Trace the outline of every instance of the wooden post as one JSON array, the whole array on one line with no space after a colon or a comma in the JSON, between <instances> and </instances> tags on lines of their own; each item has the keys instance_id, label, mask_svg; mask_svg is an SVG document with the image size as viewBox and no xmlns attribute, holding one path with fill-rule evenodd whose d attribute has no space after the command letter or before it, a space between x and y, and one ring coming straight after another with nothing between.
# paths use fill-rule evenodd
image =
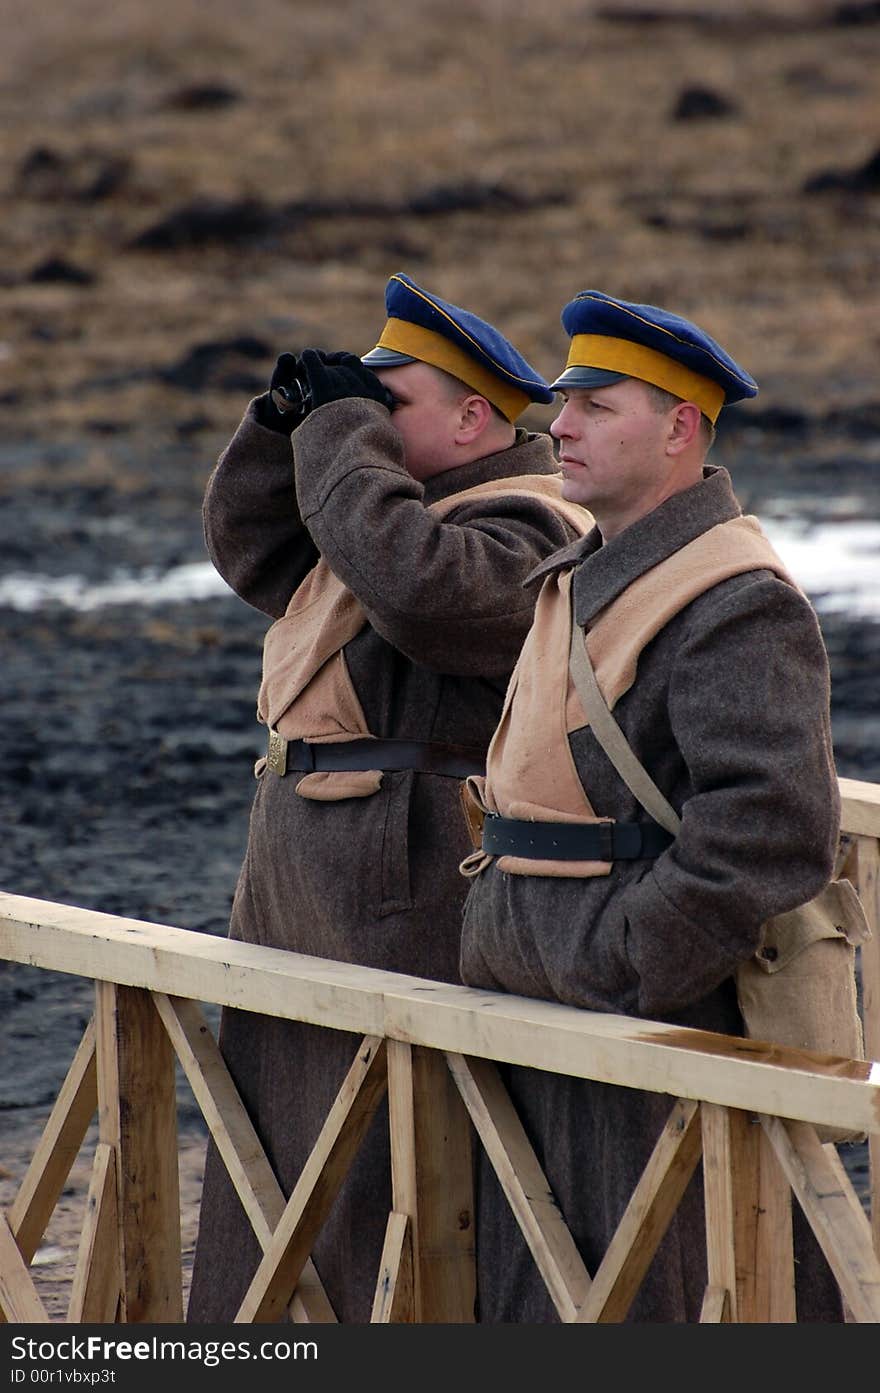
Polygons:
<instances>
[{"instance_id":1,"label":"wooden post","mask_svg":"<svg viewBox=\"0 0 880 1393\"><path fill-rule=\"evenodd\" d=\"M389 1040L389 1098L394 1212L408 1215L413 1255L413 1317L416 1322L441 1323L470 1323L474 1322L476 1289L471 1129L469 1118L441 1053Z\"/></svg>"},{"instance_id":2,"label":"wooden post","mask_svg":"<svg viewBox=\"0 0 880 1393\"><path fill-rule=\"evenodd\" d=\"M729 1292L729 1321L736 1323L794 1319L793 1306L788 1304L785 1274L786 1240L788 1245L788 1264L791 1269L790 1221L786 1237L785 1210L777 1173L765 1155L756 1121L742 1110L702 1104L703 1157L707 1239L708 1285ZM769 1271L767 1267L771 1245L781 1245ZM759 1284L757 1277L759 1262L764 1268ZM771 1206L766 1214L761 1211L764 1200ZM762 1186L762 1157L765 1172Z\"/></svg>"},{"instance_id":3,"label":"wooden post","mask_svg":"<svg viewBox=\"0 0 880 1393\"><path fill-rule=\"evenodd\" d=\"M9 1214L9 1223L23 1257L30 1263L41 1241L71 1168L78 1154L97 1107L94 1022L90 1021L86 1029Z\"/></svg>"},{"instance_id":4,"label":"wooden post","mask_svg":"<svg viewBox=\"0 0 880 1393\"><path fill-rule=\"evenodd\" d=\"M115 1151L106 1143L102 1142L97 1145L87 1201L86 1215L80 1241L67 1318L69 1323L115 1323L119 1309L120 1289L118 1257L118 1221L116 1195Z\"/></svg>"},{"instance_id":5,"label":"wooden post","mask_svg":"<svg viewBox=\"0 0 880 1393\"><path fill-rule=\"evenodd\" d=\"M873 938L859 949L866 1056L872 1060L880 1060L880 841L874 836L858 836L856 840L856 886L873 934ZM874 1249L880 1257L880 1134L874 1132L868 1139L870 1178L870 1214Z\"/></svg>"},{"instance_id":6,"label":"wooden post","mask_svg":"<svg viewBox=\"0 0 880 1393\"><path fill-rule=\"evenodd\" d=\"M739 1319L765 1323L796 1323L794 1254L790 1187L763 1128L753 1119L748 1134L749 1160L758 1167L757 1190L744 1194L745 1203L754 1205L752 1212L746 1211L743 1222L755 1224L753 1270L746 1274L747 1304Z\"/></svg>"},{"instance_id":7,"label":"wooden post","mask_svg":"<svg viewBox=\"0 0 880 1393\"><path fill-rule=\"evenodd\" d=\"M96 1015L99 1119L99 1140L114 1149L116 1159L117 1221L120 1285L120 1320L124 1323L170 1323L183 1321L174 1054L148 991L98 981Z\"/></svg>"},{"instance_id":8,"label":"wooden post","mask_svg":"<svg viewBox=\"0 0 880 1393\"><path fill-rule=\"evenodd\" d=\"M0 1212L0 1314L5 1322L48 1323L49 1317L35 1288L26 1263L18 1247L5 1215Z\"/></svg>"}]
</instances>

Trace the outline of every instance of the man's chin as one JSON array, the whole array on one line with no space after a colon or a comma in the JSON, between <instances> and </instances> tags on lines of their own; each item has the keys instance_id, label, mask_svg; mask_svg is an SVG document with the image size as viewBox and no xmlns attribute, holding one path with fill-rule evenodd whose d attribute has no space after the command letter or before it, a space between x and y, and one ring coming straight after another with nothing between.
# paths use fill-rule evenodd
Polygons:
<instances>
[{"instance_id":1,"label":"man's chin","mask_svg":"<svg viewBox=\"0 0 880 1393\"><path fill-rule=\"evenodd\" d=\"M580 504L583 504L585 500L582 496L582 490L576 482L563 472L562 476L561 497L567 501Z\"/></svg>"}]
</instances>

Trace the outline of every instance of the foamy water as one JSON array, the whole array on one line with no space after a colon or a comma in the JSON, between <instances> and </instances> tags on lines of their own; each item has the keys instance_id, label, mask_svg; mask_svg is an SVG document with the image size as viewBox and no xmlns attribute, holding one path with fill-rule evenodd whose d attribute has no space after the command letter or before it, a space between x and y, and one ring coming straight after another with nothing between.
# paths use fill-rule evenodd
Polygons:
<instances>
[{"instance_id":1,"label":"foamy water","mask_svg":"<svg viewBox=\"0 0 880 1393\"><path fill-rule=\"evenodd\" d=\"M116 571L103 582L93 583L76 574L52 577L36 573L15 572L0 579L0 606L23 611L37 611L55 605L79 611L90 611L113 605L163 605L207 599L232 592L210 563L191 563L174 567L161 573L154 568L137 571Z\"/></svg>"},{"instance_id":2,"label":"foamy water","mask_svg":"<svg viewBox=\"0 0 880 1393\"><path fill-rule=\"evenodd\" d=\"M814 525L787 520L761 519L765 531L786 565L820 612L845 611L855 617L880 619L880 522L855 521ZM52 577L35 572L15 572L0 578L0 607L31 613L56 606L79 611L91 611L112 605L164 606L233 594L209 562L179 565L161 573L154 568L137 571L118 570L100 582L93 583L76 574Z\"/></svg>"}]
</instances>

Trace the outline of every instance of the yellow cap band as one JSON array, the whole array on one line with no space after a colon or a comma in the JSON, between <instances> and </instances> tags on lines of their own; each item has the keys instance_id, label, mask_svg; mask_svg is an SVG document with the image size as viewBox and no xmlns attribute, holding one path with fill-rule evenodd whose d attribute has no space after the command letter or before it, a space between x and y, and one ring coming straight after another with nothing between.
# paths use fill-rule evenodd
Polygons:
<instances>
[{"instance_id":1,"label":"yellow cap band","mask_svg":"<svg viewBox=\"0 0 880 1393\"><path fill-rule=\"evenodd\" d=\"M405 354L442 370L458 378L492 403L510 422L514 422L530 403L528 394L505 382L444 336L412 322L389 317L376 346Z\"/></svg>"},{"instance_id":2,"label":"yellow cap band","mask_svg":"<svg viewBox=\"0 0 880 1393\"><path fill-rule=\"evenodd\" d=\"M616 372L642 380L695 404L714 424L724 403L725 391L719 384L662 353L633 341L598 335L574 335L572 340L566 368L580 366Z\"/></svg>"}]
</instances>

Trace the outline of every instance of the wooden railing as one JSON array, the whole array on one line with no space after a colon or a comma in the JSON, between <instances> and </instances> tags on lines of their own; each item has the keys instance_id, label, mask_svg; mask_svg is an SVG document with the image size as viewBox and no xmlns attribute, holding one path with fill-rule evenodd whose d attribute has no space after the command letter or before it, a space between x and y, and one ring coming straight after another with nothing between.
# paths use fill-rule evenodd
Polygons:
<instances>
[{"instance_id":1,"label":"wooden railing","mask_svg":"<svg viewBox=\"0 0 880 1393\"><path fill-rule=\"evenodd\" d=\"M0 892L0 959L95 979L96 1005L15 1199L0 1221L0 1315L8 1322L37 1322L49 1319L30 1265L97 1110L98 1133L66 1319L73 1322L176 1322L183 1319L175 1059L180 1062L264 1253L237 1316L238 1322L336 1320L310 1258L311 1248L381 1098L388 1092L392 1166L392 1209L373 1297L373 1321L472 1321L475 1284L471 1147L484 1146L562 1321L585 1322L623 1320L695 1166L703 1162L708 1276L703 1321L796 1321L790 1199L794 1193L835 1274L851 1321L880 1321L880 1064L880 877L880 786L841 779L847 875L857 885L876 936L860 950L867 1062L839 1060L739 1039L372 970ZM671 1095L670 1117L598 1270L588 1273L498 1076L497 1060ZM292 1195L283 1196L198 1005L205 1001L354 1032L364 1038ZM814 1127L820 1123L862 1131L869 1135L870 1181L867 1207L859 1200L834 1145L821 1145Z\"/></svg>"}]
</instances>

